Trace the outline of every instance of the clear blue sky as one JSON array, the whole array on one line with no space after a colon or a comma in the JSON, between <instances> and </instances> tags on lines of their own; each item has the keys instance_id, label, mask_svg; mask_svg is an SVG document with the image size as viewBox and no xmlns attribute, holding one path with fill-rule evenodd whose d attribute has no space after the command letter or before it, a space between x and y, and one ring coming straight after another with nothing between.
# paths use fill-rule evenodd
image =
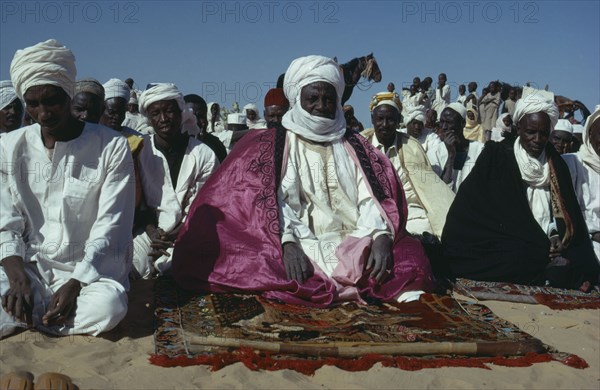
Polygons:
<instances>
[{"instance_id":1,"label":"clear blue sky","mask_svg":"<svg viewBox=\"0 0 600 390\"><path fill-rule=\"evenodd\" d=\"M75 53L79 78L94 77L103 82L113 77L134 79L140 90L149 82L173 82L185 93L199 93L209 101L217 101L230 107L233 102L262 104L264 95L294 58L310 54L337 56L341 63L373 51L383 73L382 83L356 89L349 102L365 126L369 125L368 102L373 94L384 90L388 82L393 81L398 89L410 82L415 75L436 77L441 72L447 73L454 101L458 84L476 80L481 87L494 78L517 85L529 81L542 88L547 84L557 94L580 100L591 109L600 102L600 1L450 1L276 1L267 1L2 1L0 16L0 79L9 79L9 66L15 51L50 38L58 39Z\"/></svg>"}]
</instances>

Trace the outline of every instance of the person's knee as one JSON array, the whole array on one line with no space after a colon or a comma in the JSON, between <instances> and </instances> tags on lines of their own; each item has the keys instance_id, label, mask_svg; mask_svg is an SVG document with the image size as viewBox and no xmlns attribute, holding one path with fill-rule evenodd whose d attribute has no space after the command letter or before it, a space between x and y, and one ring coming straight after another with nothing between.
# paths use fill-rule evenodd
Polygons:
<instances>
[{"instance_id":1,"label":"person's knee","mask_svg":"<svg viewBox=\"0 0 600 390\"><path fill-rule=\"evenodd\" d=\"M95 336L99 334L110 330L117 326L127 313L128 308L127 299L127 295L124 289L113 285L112 283L107 285L101 282L97 282L87 287L91 290L83 292L78 301L78 309L75 320L75 327L81 327L83 332Z\"/></svg>"}]
</instances>

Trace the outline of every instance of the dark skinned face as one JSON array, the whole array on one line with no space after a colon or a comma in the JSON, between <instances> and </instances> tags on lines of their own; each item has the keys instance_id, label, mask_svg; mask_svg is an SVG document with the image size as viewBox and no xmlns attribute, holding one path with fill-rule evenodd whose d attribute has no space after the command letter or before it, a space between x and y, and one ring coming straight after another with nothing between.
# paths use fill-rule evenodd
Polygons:
<instances>
[{"instance_id":1,"label":"dark skinned face","mask_svg":"<svg viewBox=\"0 0 600 390\"><path fill-rule=\"evenodd\" d=\"M172 141L181 133L182 117L182 113L175 100L163 100L152 103L147 110L149 120L157 135L168 142Z\"/></svg>"},{"instance_id":2,"label":"dark skinned face","mask_svg":"<svg viewBox=\"0 0 600 390\"><path fill-rule=\"evenodd\" d=\"M532 113L524 116L518 123L518 134L520 137L520 144L530 156L537 158L541 155L549 139L551 130L551 124L549 116L545 113Z\"/></svg>"},{"instance_id":3,"label":"dark skinned face","mask_svg":"<svg viewBox=\"0 0 600 390\"><path fill-rule=\"evenodd\" d=\"M446 81L446 76L442 75L439 75L438 78L438 84L441 86L445 86L447 79Z\"/></svg>"},{"instance_id":4,"label":"dark skinned face","mask_svg":"<svg viewBox=\"0 0 600 390\"><path fill-rule=\"evenodd\" d=\"M559 154L570 153L570 147L572 140L572 136L569 132L560 130L555 130L551 132L550 140L556 150Z\"/></svg>"},{"instance_id":5,"label":"dark skinned face","mask_svg":"<svg viewBox=\"0 0 600 390\"><path fill-rule=\"evenodd\" d=\"M208 126L207 113L207 107L197 103L190 102L185 104L187 108L191 108L196 118L197 124L200 129L204 132Z\"/></svg>"},{"instance_id":6,"label":"dark skinned face","mask_svg":"<svg viewBox=\"0 0 600 390\"><path fill-rule=\"evenodd\" d=\"M104 103L100 97L88 92L80 92L73 97L71 104L71 112L74 117L80 120L93 123L99 123L101 117L104 111Z\"/></svg>"},{"instance_id":7,"label":"dark skinned face","mask_svg":"<svg viewBox=\"0 0 600 390\"><path fill-rule=\"evenodd\" d=\"M475 91L477 87L475 83L470 83L469 82L468 87L469 92L473 92Z\"/></svg>"},{"instance_id":8,"label":"dark skinned face","mask_svg":"<svg viewBox=\"0 0 600 390\"><path fill-rule=\"evenodd\" d=\"M71 101L68 95L62 88L52 85L33 86L27 90L24 96L27 112L36 123L40 124L42 131L58 138L60 137L61 131L65 130L71 117Z\"/></svg>"},{"instance_id":9,"label":"dark skinned face","mask_svg":"<svg viewBox=\"0 0 600 390\"><path fill-rule=\"evenodd\" d=\"M449 108L445 108L442 112L440 116L440 127L444 135L448 135L452 133L457 137L457 141L461 142L464 138L463 132L465 121L460 114L453 110Z\"/></svg>"},{"instance_id":10,"label":"dark skinned face","mask_svg":"<svg viewBox=\"0 0 600 390\"><path fill-rule=\"evenodd\" d=\"M502 120L505 126L512 126L513 122L511 117L510 115L506 115Z\"/></svg>"},{"instance_id":11,"label":"dark skinned face","mask_svg":"<svg viewBox=\"0 0 600 390\"><path fill-rule=\"evenodd\" d=\"M219 119L219 115L220 107L218 104L213 104L211 107L211 114L213 119Z\"/></svg>"},{"instance_id":12,"label":"dark skinned face","mask_svg":"<svg viewBox=\"0 0 600 390\"><path fill-rule=\"evenodd\" d=\"M592 125L590 129L589 138L592 147L596 153L596 154L600 156L600 120L597 119Z\"/></svg>"},{"instance_id":13,"label":"dark skinned face","mask_svg":"<svg viewBox=\"0 0 600 390\"><path fill-rule=\"evenodd\" d=\"M105 100L105 110L100 120L100 123L115 130L120 131L122 128L122 124L125 118L127 109L127 103L124 98L117 97Z\"/></svg>"},{"instance_id":14,"label":"dark skinned face","mask_svg":"<svg viewBox=\"0 0 600 390\"><path fill-rule=\"evenodd\" d=\"M6 131L7 132L14 130L20 127L23 116L24 109L20 99L16 98L10 103L0 111L0 132Z\"/></svg>"},{"instance_id":15,"label":"dark skinned face","mask_svg":"<svg viewBox=\"0 0 600 390\"><path fill-rule=\"evenodd\" d=\"M407 133L411 136L415 138L419 138L421 135L423 131L424 126L423 122L418 120L414 119L407 124Z\"/></svg>"},{"instance_id":16,"label":"dark skinned face","mask_svg":"<svg viewBox=\"0 0 600 390\"><path fill-rule=\"evenodd\" d=\"M380 143L387 147L392 145L396 137L396 130L399 124L400 118L400 114L397 109L389 105L385 104L377 107L373 110L371 117L372 122L376 136Z\"/></svg>"},{"instance_id":17,"label":"dark skinned face","mask_svg":"<svg viewBox=\"0 0 600 390\"><path fill-rule=\"evenodd\" d=\"M253 121L257 119L257 114L254 110L248 109L246 111L246 116L248 120Z\"/></svg>"},{"instance_id":18,"label":"dark skinned face","mask_svg":"<svg viewBox=\"0 0 600 390\"><path fill-rule=\"evenodd\" d=\"M282 106L273 105L265 107L264 112L264 117L267 124L270 129L276 125L281 125L282 119L284 115L288 110L288 107Z\"/></svg>"},{"instance_id":19,"label":"dark skinned face","mask_svg":"<svg viewBox=\"0 0 600 390\"><path fill-rule=\"evenodd\" d=\"M462 85L460 85L458 90L459 92L459 94L464 95L465 93L465 87Z\"/></svg>"},{"instance_id":20,"label":"dark skinned face","mask_svg":"<svg viewBox=\"0 0 600 390\"><path fill-rule=\"evenodd\" d=\"M326 82L316 82L304 86L301 91L300 101L301 107L311 115L331 119L335 119L338 104L337 99L337 93L334 86Z\"/></svg>"}]
</instances>

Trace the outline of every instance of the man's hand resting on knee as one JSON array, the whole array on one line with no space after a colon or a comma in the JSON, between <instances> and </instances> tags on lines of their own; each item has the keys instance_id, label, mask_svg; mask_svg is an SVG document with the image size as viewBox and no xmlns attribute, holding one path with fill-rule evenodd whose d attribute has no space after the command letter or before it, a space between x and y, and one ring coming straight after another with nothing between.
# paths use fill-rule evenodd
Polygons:
<instances>
[{"instance_id":1,"label":"man's hand resting on knee","mask_svg":"<svg viewBox=\"0 0 600 390\"><path fill-rule=\"evenodd\" d=\"M377 237L374 241L371 247L371 251L366 266L365 272L371 271L369 277L376 279L377 283L381 283L389 276L392 271L393 263L392 247L394 242L392 240L388 235L384 234Z\"/></svg>"},{"instance_id":2,"label":"man's hand resting on knee","mask_svg":"<svg viewBox=\"0 0 600 390\"><path fill-rule=\"evenodd\" d=\"M288 279L295 280L301 284L313 275L314 269L309 259L305 254L300 246L294 242L288 242L283 244L283 259Z\"/></svg>"},{"instance_id":3,"label":"man's hand resting on knee","mask_svg":"<svg viewBox=\"0 0 600 390\"><path fill-rule=\"evenodd\" d=\"M1 297L2 306L6 313L15 316L17 320L27 322L30 326L33 322L31 317L33 305L33 296L30 285L30 281L25 272L22 258L18 256L9 256L2 260L2 266L8 278L9 284L9 288L5 295Z\"/></svg>"},{"instance_id":4,"label":"man's hand resting on knee","mask_svg":"<svg viewBox=\"0 0 600 390\"><path fill-rule=\"evenodd\" d=\"M76 305L77 299L81 290L81 283L77 280L71 279L60 287L52 297L47 311L42 319L43 324L46 326L62 325L70 317L75 314Z\"/></svg>"}]
</instances>

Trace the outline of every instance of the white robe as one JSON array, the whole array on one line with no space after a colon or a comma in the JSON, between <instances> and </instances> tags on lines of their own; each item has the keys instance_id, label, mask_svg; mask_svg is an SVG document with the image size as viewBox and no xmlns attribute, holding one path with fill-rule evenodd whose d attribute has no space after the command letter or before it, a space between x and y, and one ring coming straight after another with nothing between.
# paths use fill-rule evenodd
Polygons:
<instances>
[{"instance_id":1,"label":"white robe","mask_svg":"<svg viewBox=\"0 0 600 390\"><path fill-rule=\"evenodd\" d=\"M451 97L450 92L450 86L446 84L442 88L441 90L438 88L435 89L435 99L432 104L432 108L437 112L439 118L443 109L449 105Z\"/></svg>"},{"instance_id":2,"label":"white robe","mask_svg":"<svg viewBox=\"0 0 600 390\"><path fill-rule=\"evenodd\" d=\"M470 172L473 168L479 155L482 151L484 147L483 143L476 141L470 141L467 153L467 157L462 169L461 170L453 169L453 173L452 180L449 184L454 193L457 193L461 184L468 176Z\"/></svg>"},{"instance_id":3,"label":"white robe","mask_svg":"<svg viewBox=\"0 0 600 390\"><path fill-rule=\"evenodd\" d=\"M127 309L128 274L130 269L135 189L133 162L126 139L112 129L87 122L80 136L67 142L56 142L51 160L42 140L40 126L36 124L8 133L0 139L0 168L2 184L0 188L0 259L15 255L23 259L25 270L30 279L35 301L33 312L33 325L48 332L61 335L85 333L95 335L113 328L125 316ZM77 301L76 315L65 326L44 328L41 319L53 294L70 279L78 280L83 286ZM0 331L4 336L24 325L0 309ZM0 293L5 294L9 287L5 271L0 267Z\"/></svg>"},{"instance_id":4,"label":"white robe","mask_svg":"<svg viewBox=\"0 0 600 390\"><path fill-rule=\"evenodd\" d=\"M375 238L382 234L393 235L378 205L373 199L361 169L356 166L350 155L349 147L345 141L340 140L327 144L312 143L301 138L291 132L287 132L289 147L287 165L278 194L280 211L282 244L288 242L299 243L305 253L326 275L331 276L339 261L336 256L336 248L348 235L360 238L369 236Z\"/></svg>"},{"instance_id":5,"label":"white robe","mask_svg":"<svg viewBox=\"0 0 600 390\"><path fill-rule=\"evenodd\" d=\"M184 221L191 205L200 189L219 165L217 157L210 148L198 140L190 138L179 171L176 188L172 182L168 163L162 152L155 147L154 136L144 136L144 147L139 156L140 175L145 204L150 209L157 210L158 216L158 227L169 233ZM133 261L136 271L143 277L149 277L153 270L153 260L147 255L151 251L150 244L150 239L145 231L137 231L134 240L134 257ZM161 273L171 267L171 257L163 255L154 262L154 268ZM167 251L172 254L172 247Z\"/></svg>"},{"instance_id":6,"label":"white robe","mask_svg":"<svg viewBox=\"0 0 600 390\"><path fill-rule=\"evenodd\" d=\"M434 172L441 177L448 158L448 152L444 143L435 132L428 128L424 128L421 136L417 139L425 151ZM406 132L406 129L402 129L403 132Z\"/></svg>"},{"instance_id":7,"label":"white robe","mask_svg":"<svg viewBox=\"0 0 600 390\"><path fill-rule=\"evenodd\" d=\"M578 153L572 154L564 154L561 156L566 162L569 169L576 196L586 223L590 234L600 231L600 175L590 167L584 163ZM593 241L594 250L599 263L600 261L600 243Z\"/></svg>"}]
</instances>

